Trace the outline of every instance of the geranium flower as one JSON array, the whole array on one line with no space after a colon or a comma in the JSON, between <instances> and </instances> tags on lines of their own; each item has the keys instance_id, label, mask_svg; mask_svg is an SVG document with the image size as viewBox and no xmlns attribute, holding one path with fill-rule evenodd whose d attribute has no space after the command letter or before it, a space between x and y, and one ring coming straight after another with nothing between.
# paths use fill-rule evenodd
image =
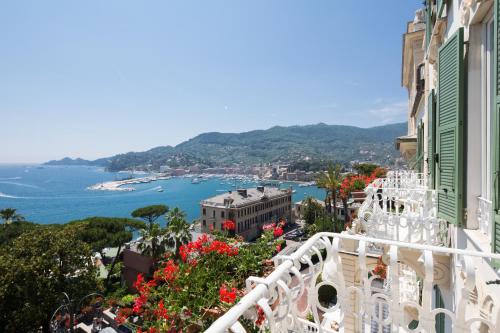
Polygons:
<instances>
[{"instance_id":1,"label":"geranium flower","mask_svg":"<svg viewBox=\"0 0 500 333\"><path fill-rule=\"evenodd\" d=\"M144 281L144 277L142 273L139 273L137 276L137 278L133 285L134 288L138 290L140 289Z\"/></svg>"},{"instance_id":2,"label":"geranium flower","mask_svg":"<svg viewBox=\"0 0 500 333\"><path fill-rule=\"evenodd\" d=\"M163 319L168 320L169 318L167 310L164 306L164 301L162 298L158 304L158 308L154 311L155 316L159 319Z\"/></svg>"},{"instance_id":3,"label":"geranium flower","mask_svg":"<svg viewBox=\"0 0 500 333\"><path fill-rule=\"evenodd\" d=\"M170 259L166 264L163 270L163 278L166 282L170 283L174 281L179 270L179 267L175 264L174 260Z\"/></svg>"},{"instance_id":4,"label":"geranium flower","mask_svg":"<svg viewBox=\"0 0 500 333\"><path fill-rule=\"evenodd\" d=\"M263 226L262 229L265 233L267 231L274 230L276 226L276 224L275 223L271 223L273 224L268 224Z\"/></svg>"},{"instance_id":5,"label":"geranium flower","mask_svg":"<svg viewBox=\"0 0 500 333\"><path fill-rule=\"evenodd\" d=\"M273 233L274 237L277 237L275 238L282 236L283 234L283 229L280 227L278 227L274 229Z\"/></svg>"},{"instance_id":6,"label":"geranium flower","mask_svg":"<svg viewBox=\"0 0 500 333\"><path fill-rule=\"evenodd\" d=\"M237 296L236 294L237 290L236 288L232 288L230 292L226 287L227 286L222 285L220 288L219 293L221 303L222 302L233 304L235 301Z\"/></svg>"},{"instance_id":7,"label":"geranium flower","mask_svg":"<svg viewBox=\"0 0 500 333\"><path fill-rule=\"evenodd\" d=\"M282 244L277 244L276 247L276 251L279 252L280 252L282 248L281 245Z\"/></svg>"},{"instance_id":8,"label":"geranium flower","mask_svg":"<svg viewBox=\"0 0 500 333\"><path fill-rule=\"evenodd\" d=\"M234 231L236 229L236 225L234 221L230 220L227 220L223 222L222 226L223 230L232 231Z\"/></svg>"},{"instance_id":9,"label":"geranium flower","mask_svg":"<svg viewBox=\"0 0 500 333\"><path fill-rule=\"evenodd\" d=\"M265 314L263 310L260 306L257 306L257 318L255 322L256 326L260 327L263 323L265 319Z\"/></svg>"}]
</instances>

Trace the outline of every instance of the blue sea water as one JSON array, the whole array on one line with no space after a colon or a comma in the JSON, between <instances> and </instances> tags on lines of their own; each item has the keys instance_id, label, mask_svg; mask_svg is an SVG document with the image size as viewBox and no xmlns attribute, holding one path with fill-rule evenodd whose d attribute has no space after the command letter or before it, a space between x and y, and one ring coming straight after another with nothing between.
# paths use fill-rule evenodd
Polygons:
<instances>
[{"instance_id":1,"label":"blue sea water","mask_svg":"<svg viewBox=\"0 0 500 333\"><path fill-rule=\"evenodd\" d=\"M190 178L180 177L143 184L134 185L135 191L125 192L91 191L87 187L101 182L114 180L124 177L120 174L107 172L100 168L76 166L0 165L0 166L0 209L10 207L14 208L29 221L46 224L51 223L61 223L92 216L105 216L128 217L134 209L148 205L157 204L165 204L171 207L178 207L186 212L189 221L198 218L200 213L199 201L231 189L231 185L227 184L227 180L213 178L193 185ZM296 191L293 196L293 201L298 201L307 196L312 196L323 199L325 195L324 190L314 187L300 187L292 183L283 183L282 187L292 186ZM255 187L256 183L240 183L238 187ZM163 188L163 192L157 192L158 185Z\"/></svg>"}]
</instances>

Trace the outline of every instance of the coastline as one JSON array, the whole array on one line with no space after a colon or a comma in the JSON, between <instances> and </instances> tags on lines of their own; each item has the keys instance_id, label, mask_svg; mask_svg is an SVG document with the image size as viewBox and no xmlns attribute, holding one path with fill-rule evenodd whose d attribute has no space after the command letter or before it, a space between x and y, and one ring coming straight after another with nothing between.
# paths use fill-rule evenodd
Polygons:
<instances>
[{"instance_id":1,"label":"coastline","mask_svg":"<svg viewBox=\"0 0 500 333\"><path fill-rule=\"evenodd\" d=\"M189 174L181 176L160 175L152 175L144 177L127 179L123 180L109 181L95 184L87 187L88 190L99 191L109 191L126 192L135 191L135 188L127 186L126 185L149 183L160 180L166 180L177 177L190 178L201 178L203 181L211 178L218 178L235 181L252 181L280 183L284 182L297 184L301 187L315 186L315 182L307 181L293 181L273 180L250 175L226 174Z\"/></svg>"},{"instance_id":2,"label":"coastline","mask_svg":"<svg viewBox=\"0 0 500 333\"><path fill-rule=\"evenodd\" d=\"M97 184L87 187L88 190L107 191L120 191L124 192L135 191L135 188L131 187L124 187L122 186L137 184L148 183L159 180L167 180L171 178L171 176L161 175L154 175L145 177L114 181L109 181Z\"/></svg>"}]
</instances>

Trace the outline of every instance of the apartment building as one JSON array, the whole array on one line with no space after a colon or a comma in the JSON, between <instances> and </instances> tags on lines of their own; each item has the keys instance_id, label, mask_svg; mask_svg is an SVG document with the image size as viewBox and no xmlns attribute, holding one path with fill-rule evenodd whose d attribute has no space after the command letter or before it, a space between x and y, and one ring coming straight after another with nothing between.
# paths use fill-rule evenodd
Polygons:
<instances>
[{"instance_id":1,"label":"apartment building","mask_svg":"<svg viewBox=\"0 0 500 333\"><path fill-rule=\"evenodd\" d=\"M424 9L418 12L420 17L409 24L407 32L404 36L402 84L408 89L409 100L408 135L414 141L404 145L400 139L399 148L414 169L422 174L428 189L436 192L437 216L448 223L450 244L452 248L490 253L500 253L499 171L500 161L499 120L500 91L499 72L499 1L487 0L479 1L467 0L440 1L426 0ZM492 282L499 279L498 264L495 260L476 260L475 284L472 288L471 305L467 310L467 315L479 315L484 318L498 324L500 301L500 287ZM443 296L445 308L455 308L463 286L458 283L455 289ZM452 267L452 278L458 282L463 281L461 268ZM423 43L408 43L417 34ZM452 324L448 321L442 331L450 331ZM481 329L487 331L486 325L482 322ZM425 12L425 26L421 23Z\"/></svg>"},{"instance_id":2,"label":"apartment building","mask_svg":"<svg viewBox=\"0 0 500 333\"><path fill-rule=\"evenodd\" d=\"M292 192L288 189L284 190L274 187L259 186L256 188L240 189L212 197L201 202L201 231L207 233L211 230L222 230L222 226L223 222L229 219L235 222L236 226L235 234L242 236L247 241L253 240L258 237L261 233L263 225L279 221L281 218L291 222Z\"/></svg>"},{"instance_id":3,"label":"apartment building","mask_svg":"<svg viewBox=\"0 0 500 333\"><path fill-rule=\"evenodd\" d=\"M354 221L352 229L340 234L322 233L312 237L292 254L275 258L275 273L263 279L249 278L247 294L229 314L218 319L207 332L221 332L229 328L241 331L240 318L260 318L255 303L265 312L260 321L272 331L317 332L500 332L500 89L499 38L500 0L426 0L406 29L403 36L402 85L408 89L408 134L396 139L396 145L412 170L396 170L388 172L387 178L375 180L365 191L367 195L359 210L359 218ZM311 262L311 256L317 255L321 249L327 253L326 259L317 263Z\"/></svg>"}]
</instances>

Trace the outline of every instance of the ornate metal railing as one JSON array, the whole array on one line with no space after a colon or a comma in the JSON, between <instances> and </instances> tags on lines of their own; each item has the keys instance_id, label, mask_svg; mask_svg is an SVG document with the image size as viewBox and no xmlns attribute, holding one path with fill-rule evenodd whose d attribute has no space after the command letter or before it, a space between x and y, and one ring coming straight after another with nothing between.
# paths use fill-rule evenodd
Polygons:
<instances>
[{"instance_id":1,"label":"ornate metal railing","mask_svg":"<svg viewBox=\"0 0 500 333\"><path fill-rule=\"evenodd\" d=\"M406 171L400 172L389 172L386 178L377 179L365 189L366 198L358 212L358 220L354 221L353 231L372 237L417 243L422 243L434 245L446 244L448 236L446 222L437 218L436 197L436 191L427 189L423 175Z\"/></svg>"},{"instance_id":2,"label":"ornate metal railing","mask_svg":"<svg viewBox=\"0 0 500 333\"><path fill-rule=\"evenodd\" d=\"M491 230L492 224L491 219L492 213L491 215L492 209L492 202L482 197L478 197L478 201L477 218L479 225L479 229L486 235L491 235Z\"/></svg>"},{"instance_id":3,"label":"ornate metal railing","mask_svg":"<svg viewBox=\"0 0 500 333\"><path fill-rule=\"evenodd\" d=\"M469 295L473 294L476 283L476 268L488 261L500 259L500 254L495 254L379 239L355 235L328 233L320 233L315 235L289 256L279 256L275 258L275 270L265 278L252 277L247 280L246 295L213 324L206 332L212 333L256 331L252 324L256 321L271 332L336 332L340 331L373 332L408 330L409 325L416 332L434 332L436 320L444 319L453 332L465 333L480 325L492 332L500 325L473 311L468 311ZM414 271L422 282L415 297L408 297L408 291L401 287L400 283L393 283L409 273L402 271L401 264ZM450 298L454 298L454 305L446 304L445 308L437 307L434 296L436 286L449 292ZM385 285L381 280L382 272L375 276L374 268L381 260L387 264ZM372 244L383 251L382 259L372 254L370 250ZM330 296L330 301L325 300L325 294Z\"/></svg>"}]
</instances>

